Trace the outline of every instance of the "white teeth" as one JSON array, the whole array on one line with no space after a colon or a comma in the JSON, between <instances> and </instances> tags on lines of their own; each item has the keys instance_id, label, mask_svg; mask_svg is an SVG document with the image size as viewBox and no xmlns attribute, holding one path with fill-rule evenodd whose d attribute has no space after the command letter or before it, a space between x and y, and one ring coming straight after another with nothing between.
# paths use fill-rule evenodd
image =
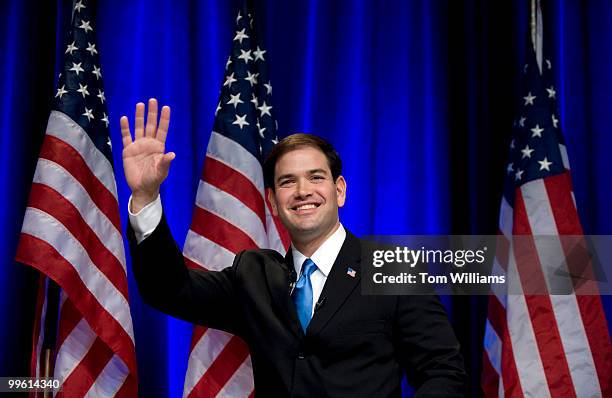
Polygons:
<instances>
[{"instance_id":1,"label":"white teeth","mask_svg":"<svg viewBox=\"0 0 612 398\"><path fill-rule=\"evenodd\" d=\"M313 204L307 204L305 205L300 206L295 209L299 211L301 210L312 209L317 207Z\"/></svg>"}]
</instances>

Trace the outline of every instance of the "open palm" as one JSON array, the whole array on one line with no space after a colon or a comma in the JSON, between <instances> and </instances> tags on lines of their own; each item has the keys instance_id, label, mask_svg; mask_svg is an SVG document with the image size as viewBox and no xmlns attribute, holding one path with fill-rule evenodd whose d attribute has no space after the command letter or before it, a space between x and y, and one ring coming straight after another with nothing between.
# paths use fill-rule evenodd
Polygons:
<instances>
[{"instance_id":1,"label":"open palm","mask_svg":"<svg viewBox=\"0 0 612 398\"><path fill-rule=\"evenodd\" d=\"M123 145L123 163L125 176L132 193L133 202L137 200L145 204L155 199L158 195L160 186L168 174L170 163L175 156L173 152L165 153L165 144L170 118L170 108L165 105L162 109L159 125L157 124L158 108L156 99L150 99L148 105L148 112L145 128L144 111L145 105L139 102L136 106L134 130L135 134L133 140L130 130L128 117L123 116L120 121Z\"/></svg>"}]
</instances>

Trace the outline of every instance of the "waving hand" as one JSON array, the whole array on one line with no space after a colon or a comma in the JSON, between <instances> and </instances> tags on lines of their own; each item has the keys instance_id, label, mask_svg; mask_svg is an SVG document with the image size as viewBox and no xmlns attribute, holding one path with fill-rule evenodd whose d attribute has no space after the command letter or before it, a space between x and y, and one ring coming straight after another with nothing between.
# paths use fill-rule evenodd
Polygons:
<instances>
[{"instance_id":1,"label":"waving hand","mask_svg":"<svg viewBox=\"0 0 612 398\"><path fill-rule=\"evenodd\" d=\"M159 193L160 186L168 174L171 161L175 158L175 153L171 152L165 153L165 143L170 120L170 107L164 106L161 111L161 115L158 126L158 107L157 100L152 98L148 103L148 113L145 128L145 106L142 102L136 105L134 130L135 134L132 140L128 118L124 115L120 120L123 145L123 163L125 176L132 193L132 211L137 212L149 203L155 200Z\"/></svg>"}]
</instances>

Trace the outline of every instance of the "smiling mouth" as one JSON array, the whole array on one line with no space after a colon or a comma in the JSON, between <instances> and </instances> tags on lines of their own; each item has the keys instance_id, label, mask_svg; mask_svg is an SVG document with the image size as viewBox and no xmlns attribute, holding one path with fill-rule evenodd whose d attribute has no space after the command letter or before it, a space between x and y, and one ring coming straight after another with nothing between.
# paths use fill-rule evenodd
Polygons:
<instances>
[{"instance_id":1,"label":"smiling mouth","mask_svg":"<svg viewBox=\"0 0 612 398\"><path fill-rule=\"evenodd\" d=\"M320 204L310 203L308 204L304 204L290 208L293 210L296 211L303 211L317 208L321 205Z\"/></svg>"}]
</instances>

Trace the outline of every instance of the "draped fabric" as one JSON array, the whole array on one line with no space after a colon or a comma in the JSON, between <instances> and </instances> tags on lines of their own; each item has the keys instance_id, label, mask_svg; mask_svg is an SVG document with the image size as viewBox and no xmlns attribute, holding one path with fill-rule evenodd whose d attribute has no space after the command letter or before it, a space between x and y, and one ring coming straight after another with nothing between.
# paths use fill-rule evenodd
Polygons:
<instances>
[{"instance_id":1,"label":"draped fabric","mask_svg":"<svg viewBox=\"0 0 612 398\"><path fill-rule=\"evenodd\" d=\"M258 23L265 46L280 136L303 130L328 138L342 154L348 186L347 205L340 211L343 224L357 235L403 233L495 233L520 70L522 65L528 17L528 1L492 2L481 0L443 1L264 0L256 2ZM98 5L98 41L104 77L113 145L121 147L118 119L123 113L133 117L134 103L153 97L173 108L167 148L177 153L162 193L167 218L178 242L183 242L191 219L191 212L233 34L234 17L241 1L106 0ZM5 0L0 18L0 114L0 181L3 187L0 197L0 324L12 326L0 329L1 375L27 375L37 276L31 269L12 262L42 137L54 90L57 31L69 8L63 3ZM607 154L612 146L612 74L612 3L606 0L583 1L551 0L544 2L545 40L550 40L563 130L572 167L575 197L585 234L612 233L612 168ZM142 396L181 396L187 362L191 326L160 314L143 304L130 278L130 291ZM473 396L478 392L486 302L484 297L443 298L466 357ZM122 224L126 226L126 205L129 194L122 171L120 150L114 151ZM612 299L603 297L611 324Z\"/></svg>"}]
</instances>

